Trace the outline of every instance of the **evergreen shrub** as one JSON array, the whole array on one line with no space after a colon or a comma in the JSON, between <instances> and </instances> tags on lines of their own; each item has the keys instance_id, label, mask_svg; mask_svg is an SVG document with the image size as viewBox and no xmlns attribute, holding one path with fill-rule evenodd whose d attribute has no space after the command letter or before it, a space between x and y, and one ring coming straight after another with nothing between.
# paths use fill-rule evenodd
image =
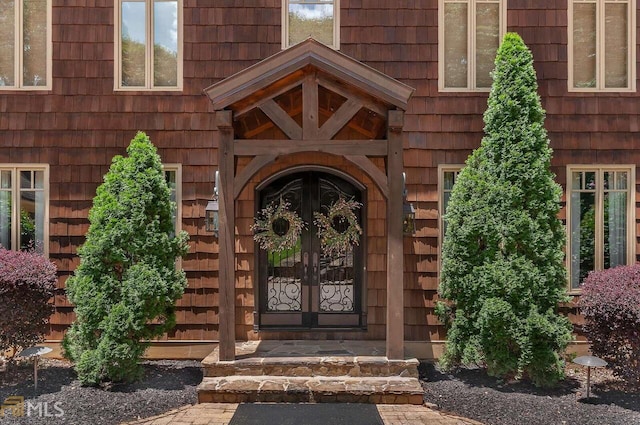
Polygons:
<instances>
[{"instance_id":1,"label":"evergreen shrub","mask_svg":"<svg viewBox=\"0 0 640 425\"><path fill-rule=\"evenodd\" d=\"M550 170L551 150L544 125L544 113L537 91L537 82L531 53L517 34L507 33L497 53L488 107L484 115L485 135L479 148L473 152L459 175L446 211L447 232L443 242L441 284L438 292L445 302L438 304L436 311L448 328L447 345L440 365L446 369L465 364L485 364L490 375L506 378L527 376L537 385L551 385L563 378L564 368L562 353L572 336L570 321L557 313L558 303L567 299L563 249L565 241L564 228L557 217L560 206L561 190Z\"/></svg>"},{"instance_id":2,"label":"evergreen shrub","mask_svg":"<svg viewBox=\"0 0 640 425\"><path fill-rule=\"evenodd\" d=\"M81 382L87 385L96 385L106 381L132 381L140 376L141 369L138 363L150 340L160 336L175 325L175 303L182 295L187 282L184 271L176 269L176 259L187 252L187 236L184 231L174 237L172 213L176 206L170 201L170 194L156 149L144 133L138 133L127 149L128 157L115 156L102 184L98 188L89 216L90 224L85 243L79 250L80 264L67 283L67 295L75 307L76 319L63 340L65 355L76 363L75 367Z\"/></svg>"}]
</instances>

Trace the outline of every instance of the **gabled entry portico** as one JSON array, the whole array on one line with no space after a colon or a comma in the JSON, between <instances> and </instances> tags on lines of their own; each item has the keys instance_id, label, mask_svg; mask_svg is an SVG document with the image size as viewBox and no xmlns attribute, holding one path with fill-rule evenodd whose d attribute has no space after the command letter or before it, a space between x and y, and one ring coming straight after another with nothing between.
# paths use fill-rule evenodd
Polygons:
<instances>
[{"instance_id":1,"label":"gabled entry portico","mask_svg":"<svg viewBox=\"0 0 640 425\"><path fill-rule=\"evenodd\" d=\"M218 141L220 181L219 192L220 212L219 253L219 360L235 360L235 201L251 178L279 157L309 152L321 152L341 157L362 171L376 186L386 202L386 352L388 359L404 358L402 202L403 198L403 161L402 132L404 111L413 89L351 58L310 39L289 49L285 50L204 90L214 106ZM238 157L252 158L242 169L238 168ZM372 158L384 158L384 167L380 168Z\"/></svg>"}]
</instances>

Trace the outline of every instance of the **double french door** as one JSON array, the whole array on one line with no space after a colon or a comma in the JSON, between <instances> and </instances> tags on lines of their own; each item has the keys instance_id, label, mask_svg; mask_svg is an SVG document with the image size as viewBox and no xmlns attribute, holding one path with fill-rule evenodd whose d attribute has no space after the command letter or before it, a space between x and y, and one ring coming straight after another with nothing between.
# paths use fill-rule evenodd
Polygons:
<instances>
[{"instance_id":1,"label":"double french door","mask_svg":"<svg viewBox=\"0 0 640 425\"><path fill-rule=\"evenodd\" d=\"M363 192L348 182L331 174L309 171L289 175L276 180L258 193L259 209L264 208L271 204L285 201L305 222L306 226L293 248L278 252L272 252L258 248L258 298L257 325L261 328L306 329L321 328L355 328L363 326L362 311L363 243L365 237L360 236L360 244L351 246L345 253L328 255L321 248L317 227L314 223L314 212L326 213L328 208L341 197L362 202ZM288 229L287 222L273 222L275 233L284 234ZM355 213L361 224L364 213L361 207ZM338 232L344 231L343 224L336 222L334 227Z\"/></svg>"}]
</instances>

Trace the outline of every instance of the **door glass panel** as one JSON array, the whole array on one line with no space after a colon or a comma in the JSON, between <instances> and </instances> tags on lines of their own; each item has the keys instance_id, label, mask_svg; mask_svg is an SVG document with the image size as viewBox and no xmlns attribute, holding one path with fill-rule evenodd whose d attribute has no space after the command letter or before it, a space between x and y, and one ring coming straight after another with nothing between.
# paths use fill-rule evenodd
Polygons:
<instances>
[{"instance_id":1,"label":"door glass panel","mask_svg":"<svg viewBox=\"0 0 640 425\"><path fill-rule=\"evenodd\" d=\"M267 301L266 309L271 312L294 311L302 311L302 281L305 271L302 260L302 236L300 235L294 247L280 251L267 251L266 297ZM291 211L296 211L298 215L302 215L302 179L297 179L275 192L267 195L263 201L262 208L272 204L277 204L281 202L289 203ZM272 225L274 233L282 236L289 230L287 222L283 220L275 220Z\"/></svg>"},{"instance_id":2,"label":"door glass panel","mask_svg":"<svg viewBox=\"0 0 640 425\"><path fill-rule=\"evenodd\" d=\"M327 255L322 251L320 255L319 279L319 306L321 312L354 312L354 250L351 246L345 253ZM329 207L341 197L349 199L351 195L344 192L330 182L322 179L320 185L320 210L325 214ZM334 224L334 229L340 232L345 230L348 223L338 220ZM357 216L360 211L356 211Z\"/></svg>"}]
</instances>

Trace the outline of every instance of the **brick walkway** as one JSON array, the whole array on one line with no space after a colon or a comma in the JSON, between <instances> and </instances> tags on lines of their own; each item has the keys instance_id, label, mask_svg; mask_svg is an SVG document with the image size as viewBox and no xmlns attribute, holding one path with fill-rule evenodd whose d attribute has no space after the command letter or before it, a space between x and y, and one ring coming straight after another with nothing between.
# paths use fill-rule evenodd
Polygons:
<instances>
[{"instance_id":1,"label":"brick walkway","mask_svg":"<svg viewBox=\"0 0 640 425\"><path fill-rule=\"evenodd\" d=\"M228 425L238 405L230 403L204 403L191 406L185 406L158 416L127 423L127 425ZM386 425L481 425L479 422L442 413L424 406L406 405L377 405L381 417Z\"/></svg>"}]
</instances>

